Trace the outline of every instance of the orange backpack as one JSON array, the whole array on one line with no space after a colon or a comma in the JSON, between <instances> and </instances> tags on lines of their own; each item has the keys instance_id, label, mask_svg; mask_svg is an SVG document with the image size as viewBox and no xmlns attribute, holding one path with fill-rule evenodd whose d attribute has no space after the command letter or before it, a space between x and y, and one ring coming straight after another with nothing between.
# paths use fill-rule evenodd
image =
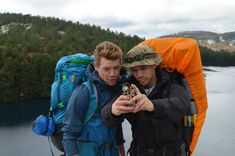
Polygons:
<instances>
[{"instance_id":1,"label":"orange backpack","mask_svg":"<svg viewBox=\"0 0 235 156\"><path fill-rule=\"evenodd\" d=\"M152 39L146 40L139 44L150 46L163 57L163 60L159 66L168 70L176 70L182 74L183 74L189 86L191 92L195 101L196 106L197 110L197 114L195 118L194 128L193 132L192 139L190 146L190 151L193 153L196 145L203 125L205 120L207 107L208 107L207 96L205 81L202 66L199 48L198 47L197 41L189 38L156 38Z\"/></svg>"}]
</instances>

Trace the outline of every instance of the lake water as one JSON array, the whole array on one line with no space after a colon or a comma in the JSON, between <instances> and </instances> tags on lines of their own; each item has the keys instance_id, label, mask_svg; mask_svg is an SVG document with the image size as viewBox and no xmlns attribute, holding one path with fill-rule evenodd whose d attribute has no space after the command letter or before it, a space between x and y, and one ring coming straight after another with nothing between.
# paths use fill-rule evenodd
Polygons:
<instances>
[{"instance_id":1,"label":"lake water","mask_svg":"<svg viewBox=\"0 0 235 156\"><path fill-rule=\"evenodd\" d=\"M206 71L206 80L208 100L209 105L205 122L195 151L194 156L233 156L235 152L235 123L234 119L235 111L235 102L234 98L235 94L235 84L234 80L235 74L235 67L207 67L216 71L217 72ZM47 137L37 136L32 133L31 129L33 120L40 114L47 113L49 103L47 98L34 101L20 102L10 104L0 104L0 156L51 156L50 148ZM131 133L130 128L127 122L124 122L124 135L126 139L126 148L128 147L131 139ZM52 146L53 151L56 156L62 154Z\"/></svg>"}]
</instances>

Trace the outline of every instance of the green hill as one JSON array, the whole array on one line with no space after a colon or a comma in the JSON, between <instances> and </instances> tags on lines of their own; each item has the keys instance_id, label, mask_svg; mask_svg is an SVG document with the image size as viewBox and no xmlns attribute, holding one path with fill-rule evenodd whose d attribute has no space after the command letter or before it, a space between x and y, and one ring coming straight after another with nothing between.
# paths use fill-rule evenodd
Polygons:
<instances>
[{"instance_id":1,"label":"green hill","mask_svg":"<svg viewBox=\"0 0 235 156\"><path fill-rule=\"evenodd\" d=\"M105 30L98 26L86 24L82 24L78 22L66 21L61 19L50 17L46 17L6 13L0 13L0 101L7 101L23 99L50 97L50 86L53 80L54 74L54 69L56 62L61 56L81 52L91 54L97 44L105 40L108 40L115 43L121 47L124 52L128 51L133 46L144 40L136 35L133 36L125 34L121 32L114 32L107 29Z\"/></svg>"}]
</instances>

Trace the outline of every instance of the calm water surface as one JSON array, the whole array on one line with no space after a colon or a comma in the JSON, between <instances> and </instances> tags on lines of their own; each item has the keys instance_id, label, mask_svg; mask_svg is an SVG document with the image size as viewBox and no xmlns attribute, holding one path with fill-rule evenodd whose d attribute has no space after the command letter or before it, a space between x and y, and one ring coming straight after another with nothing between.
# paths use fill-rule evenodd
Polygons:
<instances>
[{"instance_id":1,"label":"calm water surface","mask_svg":"<svg viewBox=\"0 0 235 156\"><path fill-rule=\"evenodd\" d=\"M216 70L216 72L206 71L206 81L209 107L207 113L207 117L198 142L194 156L233 156L235 152L235 124L234 120L235 110L235 102L234 98L235 94L235 84L234 80L235 74L235 67L228 67L224 68L220 67L208 67L211 69ZM51 156L50 147L47 138L33 134L31 130L33 120L40 114L46 114L48 108L49 102L48 98L43 100L38 100L23 102L19 102L11 104L0 104L0 156ZM128 148L131 140L131 132L128 124L125 120L123 127L124 127L124 133L126 140L125 148ZM52 146L55 156L62 154Z\"/></svg>"}]
</instances>

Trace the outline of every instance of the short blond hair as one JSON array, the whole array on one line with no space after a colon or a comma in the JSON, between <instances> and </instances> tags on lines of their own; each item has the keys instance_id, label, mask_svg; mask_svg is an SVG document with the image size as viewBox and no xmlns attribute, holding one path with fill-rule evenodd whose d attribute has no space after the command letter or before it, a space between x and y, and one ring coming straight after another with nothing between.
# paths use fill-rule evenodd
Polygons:
<instances>
[{"instance_id":1,"label":"short blond hair","mask_svg":"<svg viewBox=\"0 0 235 156\"><path fill-rule=\"evenodd\" d=\"M106 41L99 43L96 47L94 51L94 57L95 61L99 66L101 57L103 57L107 59L112 60L120 59L120 63L121 63L122 57L122 49L121 51L120 47L113 43L109 41Z\"/></svg>"}]
</instances>

